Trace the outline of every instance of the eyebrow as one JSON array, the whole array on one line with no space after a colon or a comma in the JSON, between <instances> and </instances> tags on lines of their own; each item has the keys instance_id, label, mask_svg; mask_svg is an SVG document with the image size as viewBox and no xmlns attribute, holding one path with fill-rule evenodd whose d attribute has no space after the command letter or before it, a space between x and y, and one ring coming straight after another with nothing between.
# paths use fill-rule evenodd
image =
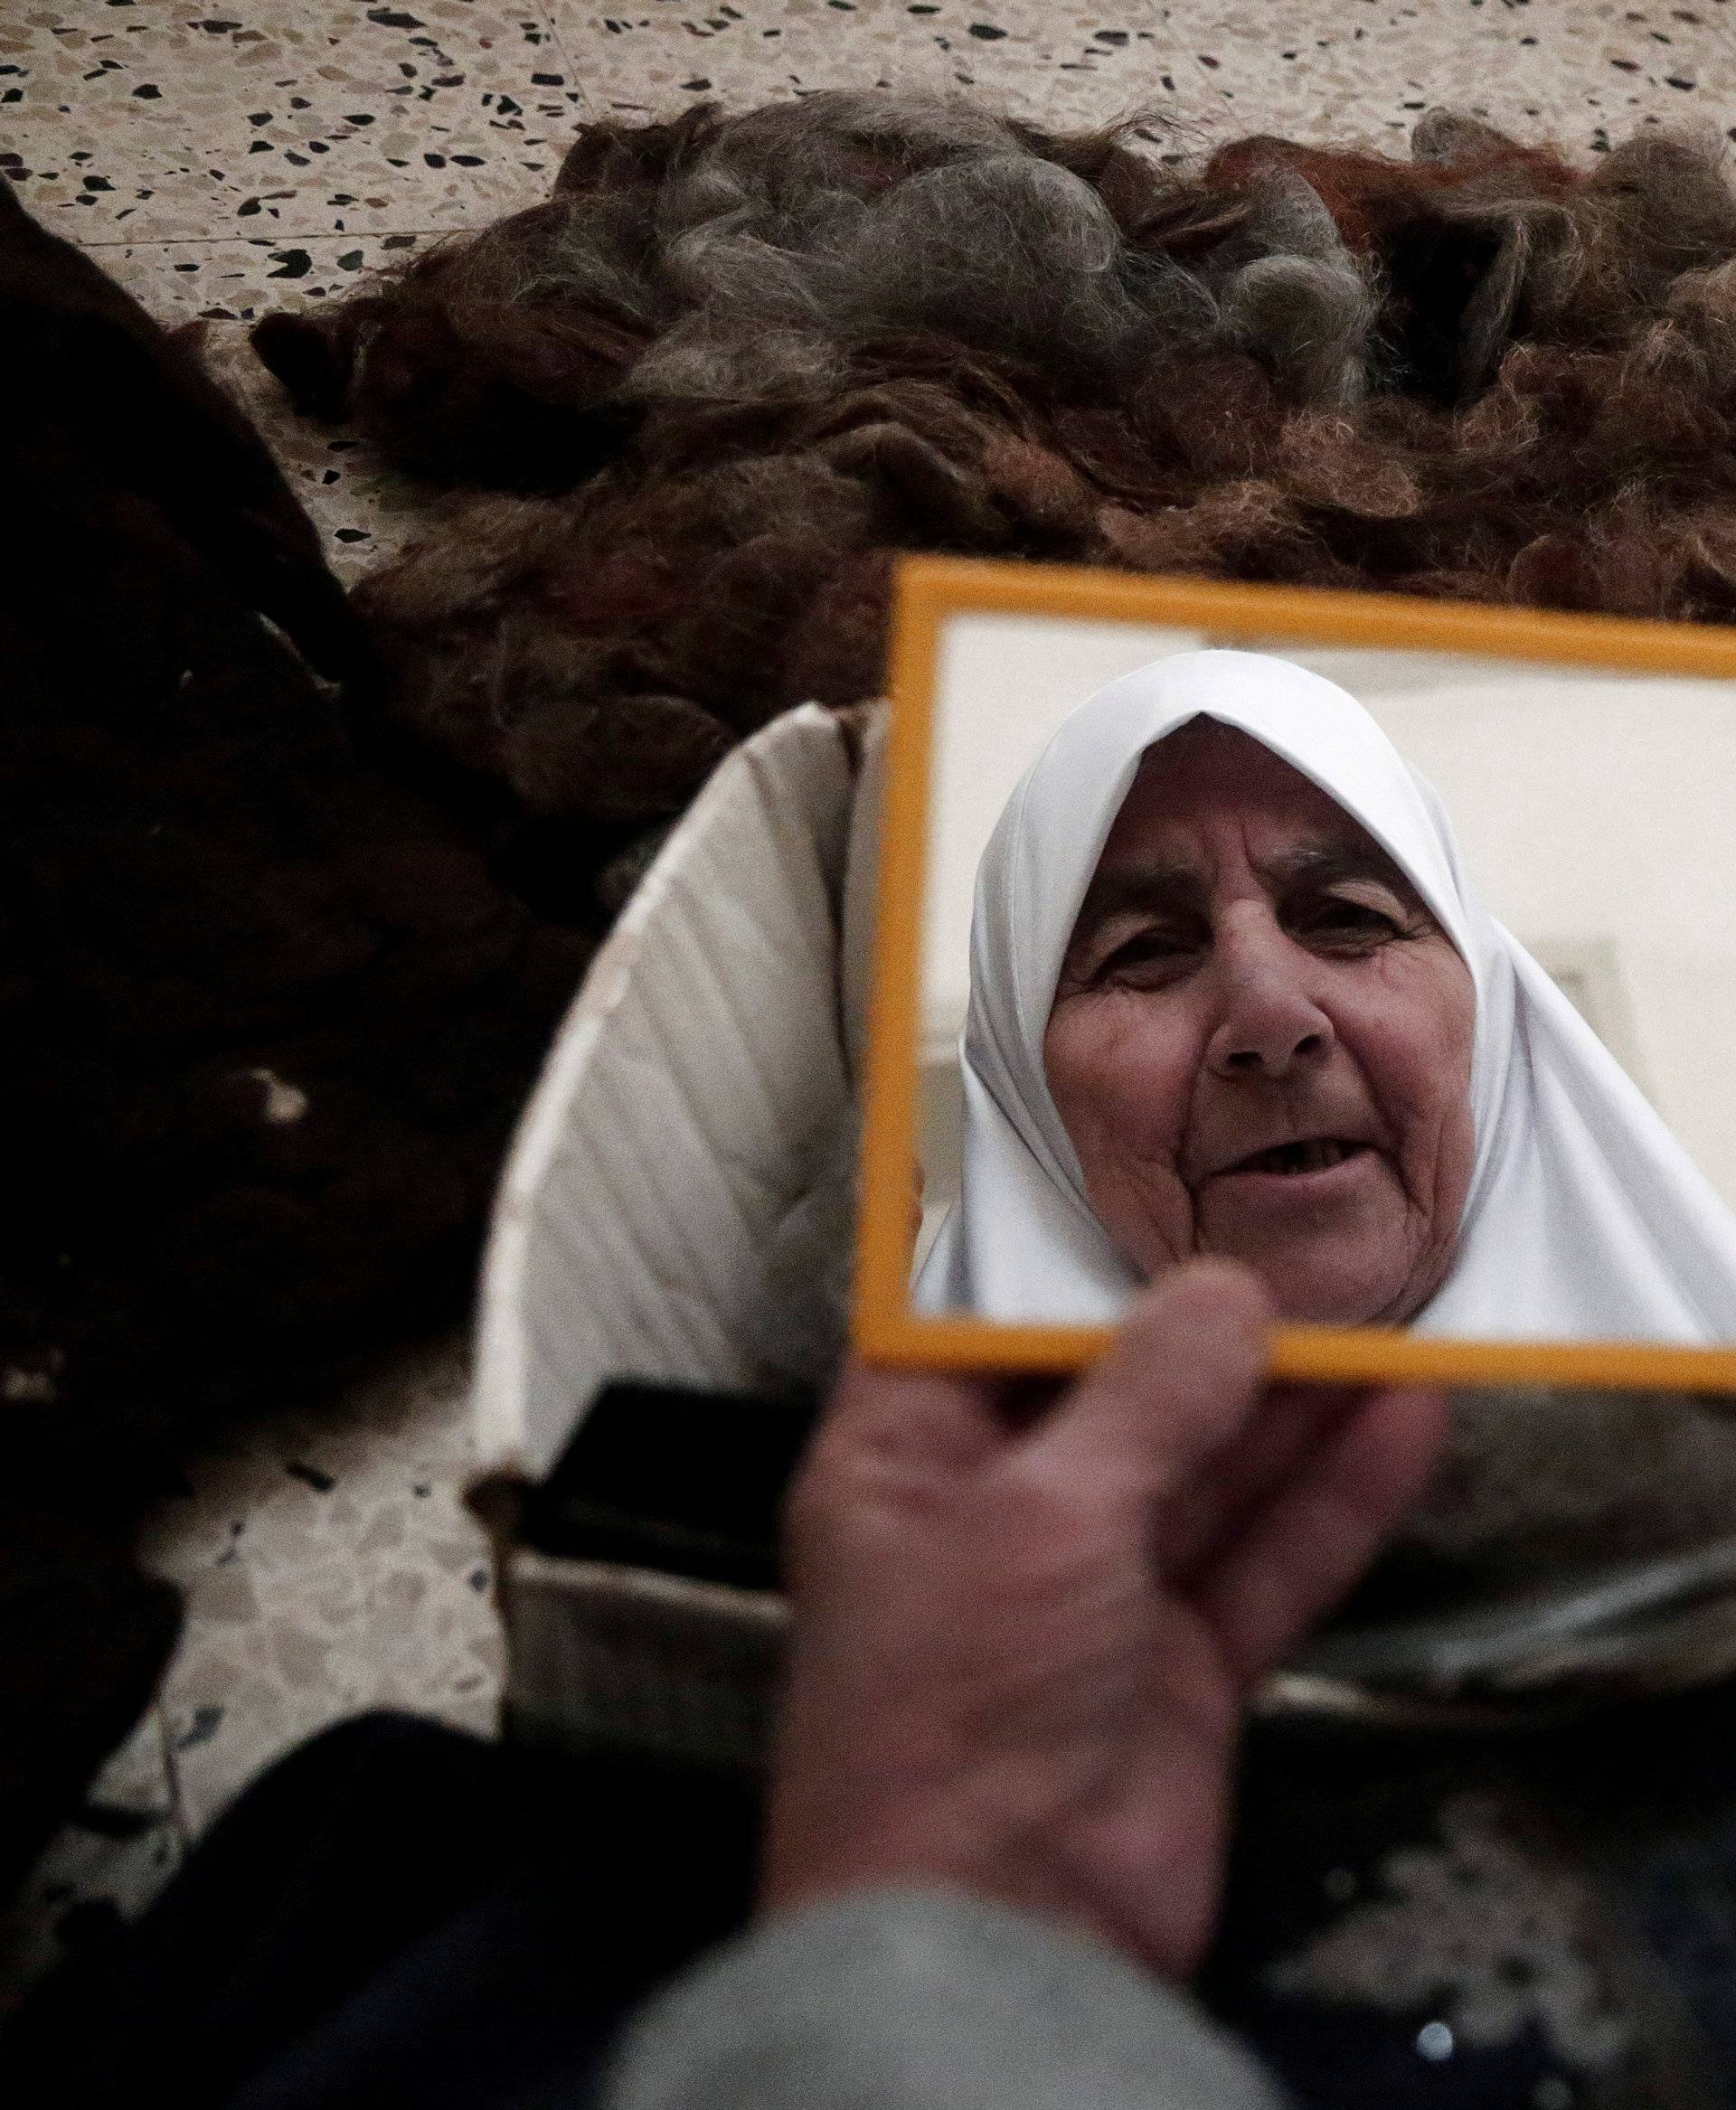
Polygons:
<instances>
[{"instance_id":1,"label":"eyebrow","mask_svg":"<svg viewBox=\"0 0 1736 2110\"><path fill-rule=\"evenodd\" d=\"M1131 910L1202 910L1209 890L1202 869L1184 863L1123 865L1093 881L1080 907L1069 947L1087 937L1113 915ZM1306 880L1322 885L1351 881L1373 881L1393 890L1402 900L1426 912L1426 903L1392 859L1372 842L1327 841L1297 844L1260 862L1255 868L1264 883L1280 888Z\"/></svg>"}]
</instances>

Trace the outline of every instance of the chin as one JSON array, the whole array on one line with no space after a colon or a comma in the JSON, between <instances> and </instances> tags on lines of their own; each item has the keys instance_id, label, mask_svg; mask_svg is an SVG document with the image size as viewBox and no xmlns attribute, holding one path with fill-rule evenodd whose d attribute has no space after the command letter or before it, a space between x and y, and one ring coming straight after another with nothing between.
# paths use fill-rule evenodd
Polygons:
<instances>
[{"instance_id":1,"label":"chin","mask_svg":"<svg viewBox=\"0 0 1736 2110\"><path fill-rule=\"evenodd\" d=\"M1260 1275L1272 1293L1280 1318L1287 1322L1339 1327L1406 1324L1424 1300L1402 1276L1352 1261L1334 1262L1327 1255L1282 1256L1269 1254L1229 1254L1225 1256L1242 1259Z\"/></svg>"},{"instance_id":2,"label":"chin","mask_svg":"<svg viewBox=\"0 0 1736 2110\"><path fill-rule=\"evenodd\" d=\"M1407 1319L1395 1315L1387 1303L1373 1295L1359 1296L1343 1294L1297 1292L1261 1269L1262 1275L1273 1293L1280 1319L1286 1323L1335 1327L1404 1324Z\"/></svg>"}]
</instances>

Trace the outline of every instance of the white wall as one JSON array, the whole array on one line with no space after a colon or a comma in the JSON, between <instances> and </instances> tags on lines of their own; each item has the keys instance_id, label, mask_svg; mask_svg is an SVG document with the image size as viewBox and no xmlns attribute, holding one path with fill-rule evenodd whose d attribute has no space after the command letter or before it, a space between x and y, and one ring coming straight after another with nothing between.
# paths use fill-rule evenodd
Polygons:
<instances>
[{"instance_id":1,"label":"white wall","mask_svg":"<svg viewBox=\"0 0 1736 2110\"><path fill-rule=\"evenodd\" d=\"M1459 834L1468 868L1496 917L1545 956L1555 941L1607 941L1633 1027L1637 1077L1685 1147L1727 1200L1736 1206L1736 684L1508 670L1499 677L1362 697L1398 747L1435 785Z\"/></svg>"}]
</instances>

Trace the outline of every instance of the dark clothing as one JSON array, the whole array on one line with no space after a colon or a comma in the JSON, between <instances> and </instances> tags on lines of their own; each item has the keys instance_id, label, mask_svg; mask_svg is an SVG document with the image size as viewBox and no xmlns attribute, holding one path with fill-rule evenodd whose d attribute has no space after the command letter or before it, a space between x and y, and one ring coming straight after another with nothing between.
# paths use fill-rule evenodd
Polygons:
<instances>
[{"instance_id":1,"label":"dark clothing","mask_svg":"<svg viewBox=\"0 0 1736 2110\"><path fill-rule=\"evenodd\" d=\"M161 1901L97 1955L76 1959L39 1991L0 2041L0 2101L17 2110L160 2099L186 2110L294 2103L301 2110L413 2110L517 2103L553 2075L573 2104L621 2019L656 1984L745 1918L751 1889L757 1806L740 1783L659 1775L637 1764L545 1760L405 1717L373 1715L340 1726L280 1762L222 1815Z\"/></svg>"},{"instance_id":2,"label":"dark clothing","mask_svg":"<svg viewBox=\"0 0 1736 2110\"><path fill-rule=\"evenodd\" d=\"M480 830L386 731L369 689L370 651L309 523L261 439L193 357L75 246L37 227L0 177L0 1153L8 1182L0 1237L0 1894L18 1881L145 1703L175 1636L176 1595L131 1568L135 1521L209 1427L288 1392L305 1399L367 1355L447 1323L462 1308L505 1143L593 940L541 922L492 871Z\"/></svg>"},{"instance_id":3,"label":"dark clothing","mask_svg":"<svg viewBox=\"0 0 1736 2110\"><path fill-rule=\"evenodd\" d=\"M1179 1997L1097 1944L969 1898L938 1892L868 1892L745 1933L758 1812L739 1783L652 1774L638 1765L541 1761L402 1718L373 1716L334 1730L278 1766L220 1821L165 1899L103 1955L68 1968L0 2039L0 2098L13 2110L78 2110L144 2097L200 2110L1278 2110L1278 2096L1252 2063ZM697 1954L733 1932L737 1938L695 1966Z\"/></svg>"},{"instance_id":4,"label":"dark clothing","mask_svg":"<svg viewBox=\"0 0 1736 2110\"><path fill-rule=\"evenodd\" d=\"M938 1893L868 1893L749 1932L759 1808L744 1781L619 1758L538 1757L401 1717L372 1716L335 1729L277 1766L220 1820L156 1907L42 1987L0 2040L0 2099L12 2110L56 2110L161 2094L186 2110L973 2110L1102 2105L1105 2110L1218 2110L1277 2103L1271 2081L1194 2009L1096 1944L976 1900ZM1251 1744L1222 1936L1201 1987L1207 2008L1267 2061L1304 2110L1730 2110L1736 2075L1736 1825L1725 1781L1736 1699L1719 1691L1524 1738L1394 1740L1258 1731Z\"/></svg>"}]
</instances>

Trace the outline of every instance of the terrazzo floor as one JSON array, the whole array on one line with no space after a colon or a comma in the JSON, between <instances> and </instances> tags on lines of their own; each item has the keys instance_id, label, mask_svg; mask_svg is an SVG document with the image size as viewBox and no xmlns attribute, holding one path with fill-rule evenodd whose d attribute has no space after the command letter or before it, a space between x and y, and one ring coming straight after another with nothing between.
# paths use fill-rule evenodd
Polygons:
<instances>
[{"instance_id":1,"label":"terrazzo floor","mask_svg":"<svg viewBox=\"0 0 1736 2110\"><path fill-rule=\"evenodd\" d=\"M1587 155L1650 125L1736 139L1736 0L1628 6L1590 0L1246 0L1239 6L1109 0L1082 10L1051 0L627 0L613 14L569 0L510 7L487 0L227 0L201 14L192 0L0 5L0 170L48 226L82 242L164 322L203 321L207 358L248 403L305 495L341 575L354 579L400 543L424 501L347 432L297 425L246 348L246 325L264 312L336 297L379 263L542 196L573 128L594 118L648 118L703 99L738 107L831 87L919 87L967 95L1055 127L1139 113L1159 151L1187 155L1259 129L1401 149L1415 117L1443 103ZM188 1468L188 1490L155 1520L149 1556L188 1592L187 1634L157 1703L99 1778L83 1818L53 1846L0 1940L0 1984L16 1983L106 1920L145 1901L212 1813L276 1754L330 1720L375 1703L405 1705L479 1729L492 1727L501 1664L485 1545L460 1499L469 1460L462 1343L424 1349L346 1401L264 1424Z\"/></svg>"}]
</instances>

